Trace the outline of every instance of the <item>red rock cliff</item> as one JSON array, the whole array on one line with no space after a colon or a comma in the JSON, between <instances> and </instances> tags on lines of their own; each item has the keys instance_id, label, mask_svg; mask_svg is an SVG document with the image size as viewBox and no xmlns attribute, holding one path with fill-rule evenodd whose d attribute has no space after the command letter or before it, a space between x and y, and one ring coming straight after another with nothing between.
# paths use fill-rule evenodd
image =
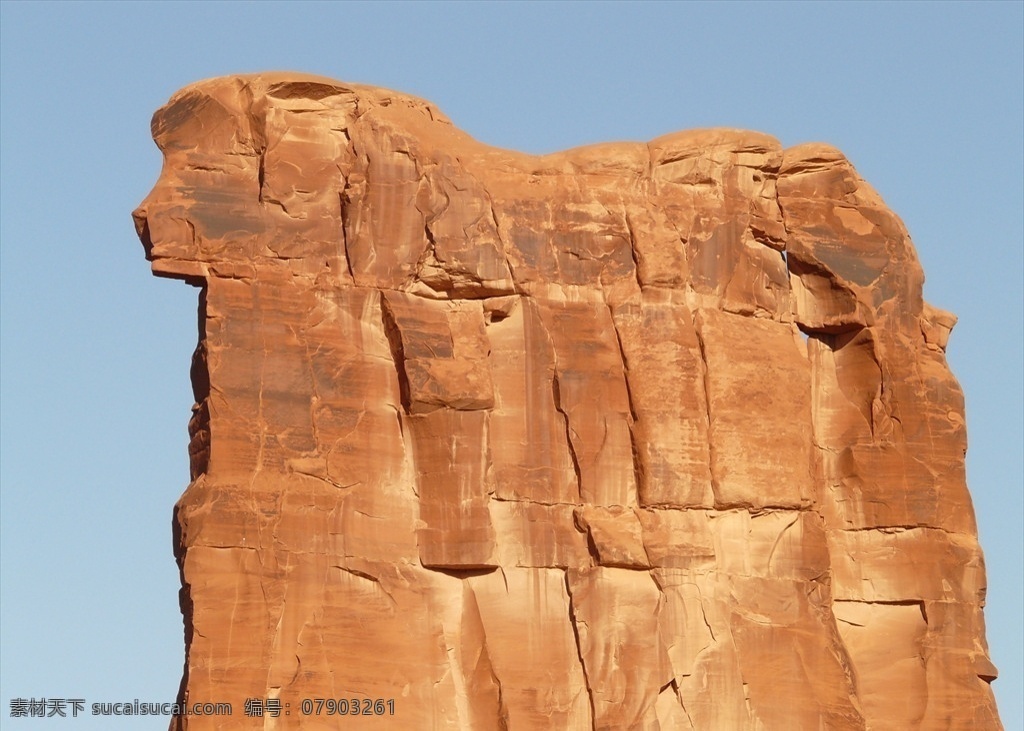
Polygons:
<instances>
[{"instance_id":1,"label":"red rock cliff","mask_svg":"<svg viewBox=\"0 0 1024 731\"><path fill-rule=\"evenodd\" d=\"M983 632L984 567L965 479L964 398L943 357L954 317L922 302L922 272L904 226L838 151L819 144L785 149L767 135L724 129L675 133L650 142L606 144L538 157L487 147L457 130L432 104L397 93L294 73L207 80L180 91L153 118L153 134L166 159L159 182L133 216L154 272L202 286L190 452L192 481L174 511L187 653L182 701L233 703L232 717L178 717L177 729L253 728L552 729L999 729ZM330 699L386 716L333 715L315 699Z\"/></svg>"}]
</instances>

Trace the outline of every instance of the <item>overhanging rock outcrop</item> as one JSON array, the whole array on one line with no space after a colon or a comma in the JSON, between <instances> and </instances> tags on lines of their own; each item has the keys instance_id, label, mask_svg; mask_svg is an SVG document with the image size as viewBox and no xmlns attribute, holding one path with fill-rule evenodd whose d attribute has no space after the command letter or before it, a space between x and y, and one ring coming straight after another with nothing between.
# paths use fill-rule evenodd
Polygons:
<instances>
[{"instance_id":1,"label":"overhanging rock outcrop","mask_svg":"<svg viewBox=\"0 0 1024 731\"><path fill-rule=\"evenodd\" d=\"M402 94L294 73L212 79L181 90L153 118L153 134L166 159L160 179L133 217L155 274L201 285L190 452L192 481L175 509L176 554L181 569L186 655L182 702L232 702L232 717L178 716L176 728L627 729L997 729L982 616L986 578L964 471L964 398L943 357L954 317L922 301L923 274L904 226L837 150L817 143L786 149L764 134L722 129L674 133L648 143L615 143L537 157L488 147L457 130L432 104Z\"/></svg>"}]
</instances>

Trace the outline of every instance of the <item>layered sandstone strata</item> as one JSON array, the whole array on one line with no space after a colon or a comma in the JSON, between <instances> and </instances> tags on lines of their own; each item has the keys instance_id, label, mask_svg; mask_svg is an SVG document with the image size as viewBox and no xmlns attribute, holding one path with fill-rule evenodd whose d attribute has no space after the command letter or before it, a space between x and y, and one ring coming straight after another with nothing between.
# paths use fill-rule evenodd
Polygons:
<instances>
[{"instance_id":1,"label":"layered sandstone strata","mask_svg":"<svg viewBox=\"0 0 1024 731\"><path fill-rule=\"evenodd\" d=\"M178 92L153 118L153 134L165 157L164 172L134 217L154 273L200 285L200 339L192 364L191 481L174 512L187 652L182 701L233 703L232 717L178 717L176 728L629 729L998 729L982 615L986 578L964 474L964 398L943 357L954 317L923 302L921 270L904 226L838 151L820 144L784 149L768 135L731 130L678 132L650 142L606 144L538 157L487 147L457 130L432 104L394 92L290 73L207 80ZM385 715L332 715L316 698Z\"/></svg>"}]
</instances>

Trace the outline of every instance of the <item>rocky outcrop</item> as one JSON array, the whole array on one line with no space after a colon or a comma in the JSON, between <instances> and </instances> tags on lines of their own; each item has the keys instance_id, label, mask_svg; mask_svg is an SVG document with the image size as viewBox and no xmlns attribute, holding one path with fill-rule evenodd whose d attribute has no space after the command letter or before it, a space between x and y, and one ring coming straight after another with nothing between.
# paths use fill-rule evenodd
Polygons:
<instances>
[{"instance_id":1,"label":"rocky outcrop","mask_svg":"<svg viewBox=\"0 0 1024 731\"><path fill-rule=\"evenodd\" d=\"M186 646L183 703L231 702L232 717L178 716L176 728L605 729L998 729L982 615L986 577L964 474L964 398L943 357L954 317L923 302L921 269L904 226L838 151L820 144L784 149L771 136L732 130L685 131L645 143L607 144L538 157L486 147L457 130L432 104L397 93L289 73L203 81L176 94L153 118L153 134L166 159L159 181L133 217L154 273L201 286L190 449L192 481L174 511Z\"/></svg>"}]
</instances>

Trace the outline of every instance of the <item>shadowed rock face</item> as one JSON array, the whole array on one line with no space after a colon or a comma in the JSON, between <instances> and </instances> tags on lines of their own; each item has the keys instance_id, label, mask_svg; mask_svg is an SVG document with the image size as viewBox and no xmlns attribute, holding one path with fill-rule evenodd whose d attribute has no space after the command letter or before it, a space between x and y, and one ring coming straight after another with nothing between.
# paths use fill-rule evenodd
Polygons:
<instances>
[{"instance_id":1,"label":"shadowed rock face","mask_svg":"<svg viewBox=\"0 0 1024 731\"><path fill-rule=\"evenodd\" d=\"M999 729L984 635L984 568L965 478L963 397L943 358L954 317L922 302L922 272L904 226L837 150L817 144L786 149L768 135L731 130L682 131L650 142L600 145L539 157L490 148L461 133L431 104L401 94L293 73L208 80L182 90L153 117L153 134L166 159L159 182L133 216L154 273L200 285L200 338L193 362L192 481L174 511L187 652L182 700L233 703L232 718L178 717L177 729L265 728L266 718L244 716L245 699L279 699L283 709L273 728L309 727L302 699L383 700L386 719L348 715L344 728L463 729Z\"/></svg>"}]
</instances>

